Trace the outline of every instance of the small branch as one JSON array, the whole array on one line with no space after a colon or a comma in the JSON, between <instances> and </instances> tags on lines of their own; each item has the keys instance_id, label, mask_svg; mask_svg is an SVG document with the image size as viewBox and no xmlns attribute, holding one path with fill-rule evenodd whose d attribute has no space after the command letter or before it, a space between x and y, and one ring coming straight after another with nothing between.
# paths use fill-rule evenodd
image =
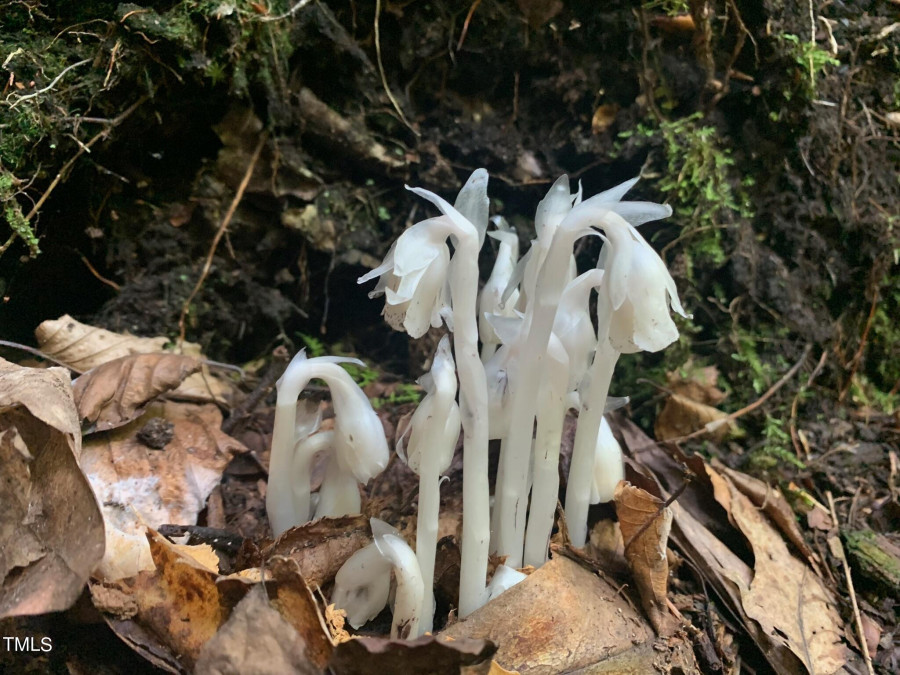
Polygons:
<instances>
[{"instance_id":1,"label":"small branch","mask_svg":"<svg viewBox=\"0 0 900 675\"><path fill-rule=\"evenodd\" d=\"M10 104L10 109L14 109L19 103L36 97L51 90L68 72L76 68L91 62L92 59L84 59L65 68L45 87L26 95L19 96L14 102Z\"/></svg>"},{"instance_id":2,"label":"small branch","mask_svg":"<svg viewBox=\"0 0 900 675\"><path fill-rule=\"evenodd\" d=\"M376 4L374 24L374 38L376 50L377 64L383 87L390 101L401 120L417 138L421 135L409 122L404 114L392 92L387 82L382 59L380 37L380 26L381 0L376 0Z\"/></svg>"},{"instance_id":3,"label":"small branch","mask_svg":"<svg viewBox=\"0 0 900 675\"><path fill-rule=\"evenodd\" d=\"M0 340L0 346L24 351L40 358L46 360L77 374L81 374L83 371L75 368L70 365L58 360L53 357L46 354L35 348L22 344L4 340Z\"/></svg>"},{"instance_id":4,"label":"small branch","mask_svg":"<svg viewBox=\"0 0 900 675\"><path fill-rule=\"evenodd\" d=\"M807 344L800 359L793 365L787 373L758 399L752 403L724 417L709 423L700 429L682 437L672 439L668 442L680 442L693 439L702 436L715 430L758 408L770 398L792 378L802 366L812 349L812 344Z\"/></svg>"},{"instance_id":5,"label":"small branch","mask_svg":"<svg viewBox=\"0 0 900 675\"><path fill-rule=\"evenodd\" d=\"M226 420L222 423L221 428L226 434L230 434L234 429L239 421L249 415L269 392L284 371L289 358L287 350L283 346L275 349L273 353L273 361L251 394L234 409Z\"/></svg>"},{"instance_id":6,"label":"small branch","mask_svg":"<svg viewBox=\"0 0 900 675\"><path fill-rule=\"evenodd\" d=\"M312 0L300 0L286 12L277 16L267 16L257 19L260 22L268 22L279 21L290 17L304 7L312 2Z\"/></svg>"},{"instance_id":7,"label":"small branch","mask_svg":"<svg viewBox=\"0 0 900 675\"><path fill-rule=\"evenodd\" d=\"M97 134L86 143L82 145L76 153L62 168L55 177L43 194L25 217L25 221L30 221L37 213L49 197L53 191L64 179L64 177L82 154L87 151L98 141L106 138L111 130L120 124L132 114L141 104L147 100L148 96L143 96L117 117L112 120L107 128Z\"/></svg>"},{"instance_id":8,"label":"small branch","mask_svg":"<svg viewBox=\"0 0 900 675\"><path fill-rule=\"evenodd\" d=\"M118 292L121 291L121 285L113 281L102 276L94 267L90 262L85 255L78 253L82 261L94 277L98 279L102 283L109 286Z\"/></svg>"},{"instance_id":9,"label":"small branch","mask_svg":"<svg viewBox=\"0 0 900 675\"><path fill-rule=\"evenodd\" d=\"M267 138L265 131L260 137L233 199L215 235L209 251L200 277L183 305L179 321L179 347L185 342L186 319L190 305L202 286L210 270L217 247L241 200L250 180Z\"/></svg>"},{"instance_id":10,"label":"small branch","mask_svg":"<svg viewBox=\"0 0 900 675\"><path fill-rule=\"evenodd\" d=\"M850 597L860 645L869 675L875 675L875 673L864 630L858 604L850 568L839 534L834 537L836 543L837 555L843 564L848 591ZM831 491L826 492L833 523L837 529L839 521L837 517L834 500Z\"/></svg>"}]
</instances>

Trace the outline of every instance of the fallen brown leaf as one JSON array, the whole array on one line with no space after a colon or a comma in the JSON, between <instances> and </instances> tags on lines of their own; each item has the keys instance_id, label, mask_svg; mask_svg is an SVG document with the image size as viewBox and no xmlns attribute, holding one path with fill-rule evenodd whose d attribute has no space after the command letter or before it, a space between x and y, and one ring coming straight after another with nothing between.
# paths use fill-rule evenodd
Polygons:
<instances>
[{"instance_id":1,"label":"fallen brown leaf","mask_svg":"<svg viewBox=\"0 0 900 675\"><path fill-rule=\"evenodd\" d=\"M199 370L201 364L196 358L172 354L155 353L126 356L99 365L78 377L73 386L75 401L81 418L87 423L84 434L107 430L121 426L141 416L150 402L160 395L179 386L187 376Z\"/></svg>"},{"instance_id":2,"label":"fallen brown leaf","mask_svg":"<svg viewBox=\"0 0 900 675\"><path fill-rule=\"evenodd\" d=\"M144 533L144 526L156 528L163 524L193 525L209 494L220 481L223 471L233 452L240 451L243 447L221 431L221 413L215 405L166 401L151 404L143 417L115 430L91 437L85 444L82 462L84 470L102 504L107 528L107 552L97 572L100 577L111 580L130 576L152 567ZM151 450L137 437L146 417L162 417L173 425L173 437L163 450Z\"/></svg>"},{"instance_id":3,"label":"fallen brown leaf","mask_svg":"<svg viewBox=\"0 0 900 675\"><path fill-rule=\"evenodd\" d=\"M361 637L340 644L335 648L329 669L338 675L383 675L387 673L427 673L431 675L458 675L464 667L485 663L496 652L496 647L488 640L463 638L450 640L429 635L410 640L392 640L385 638Z\"/></svg>"},{"instance_id":4,"label":"fallen brown leaf","mask_svg":"<svg viewBox=\"0 0 900 675\"><path fill-rule=\"evenodd\" d=\"M96 597L95 604L102 612L106 608L111 588L131 599L137 609L129 619L123 619L107 616L107 622L116 634L146 659L173 672L192 670L199 657L204 644L212 638L227 619L230 610L241 598L228 596L216 583L217 575L197 563L155 532L150 532L147 537L155 569L151 572L142 572L133 577L117 581L92 584L92 596Z\"/></svg>"},{"instance_id":5,"label":"fallen brown leaf","mask_svg":"<svg viewBox=\"0 0 900 675\"><path fill-rule=\"evenodd\" d=\"M35 333L39 348L47 355L81 373L85 373L101 365L126 356L163 352L170 340L164 336L148 338L117 333L78 322L66 314L58 319L45 321L38 326ZM220 405L230 404L234 391L229 381L210 374L206 366L202 366L201 370L186 377L172 395L184 400L200 402L215 402ZM203 359L199 345L184 342L182 348L183 354Z\"/></svg>"},{"instance_id":6,"label":"fallen brown leaf","mask_svg":"<svg viewBox=\"0 0 900 675\"><path fill-rule=\"evenodd\" d=\"M277 540L262 550L259 561L252 561L255 565L279 557L289 558L297 564L299 572L311 587L323 586L332 580L339 569L351 555L371 542L371 532L368 519L360 514L335 518L322 518L291 529L282 534Z\"/></svg>"},{"instance_id":7,"label":"fallen brown leaf","mask_svg":"<svg viewBox=\"0 0 900 675\"><path fill-rule=\"evenodd\" d=\"M790 650L810 672L833 673L846 664L849 652L841 640L842 622L836 609L834 597L808 565L793 556L779 533L760 510L729 479L709 468L708 473L716 488L717 498L729 512L734 522L750 543L755 557L752 580L748 588L740 588L742 606L748 617L754 620L773 643Z\"/></svg>"},{"instance_id":8,"label":"fallen brown leaf","mask_svg":"<svg viewBox=\"0 0 900 675\"><path fill-rule=\"evenodd\" d=\"M785 543L761 512L725 478L708 468L699 467L691 466L699 477L670 507L674 515L671 538L675 546L708 581L710 588L741 623L776 672L802 672L812 666L816 672L835 672L843 663L848 652L840 640L843 631L827 593L815 575L806 565L790 554ZM631 422L619 420L626 448L641 465L654 467L652 473L644 468L645 481L660 489L660 496L679 488L684 481L681 466ZM753 522L752 536L745 535L752 548L754 568L727 546L710 529L729 525L726 518L738 523ZM724 509L722 523L710 518L711 510L701 492L714 492L713 475L717 483L715 509ZM808 661L793 649L797 637L809 640ZM761 620L758 615L765 612L765 604L777 596L770 618ZM818 613L818 617L806 621L809 612ZM786 612L777 625L771 619ZM802 597L804 604L803 610L795 603ZM781 627L780 621L789 622L793 627ZM797 632L802 621L805 627L798 637ZM765 593L756 593L765 587Z\"/></svg>"},{"instance_id":9,"label":"fallen brown leaf","mask_svg":"<svg viewBox=\"0 0 900 675\"><path fill-rule=\"evenodd\" d=\"M441 633L439 637L488 639L499 645L495 660L505 668L538 675L565 672L587 667L646 645L648 658L640 661L643 668L633 672L654 672L653 659L661 657L653 645L666 652L669 648L655 638L652 628L644 618L613 585L567 557L555 556L546 564L491 602ZM696 664L682 663L685 672L695 672Z\"/></svg>"},{"instance_id":10,"label":"fallen brown leaf","mask_svg":"<svg viewBox=\"0 0 900 675\"><path fill-rule=\"evenodd\" d=\"M298 562L288 558L276 558L269 561L275 585L274 596L271 601L273 605L297 633L305 646L306 657L317 669L324 669L329 663L334 647L324 616L308 584L300 573Z\"/></svg>"},{"instance_id":11,"label":"fallen brown leaf","mask_svg":"<svg viewBox=\"0 0 900 675\"><path fill-rule=\"evenodd\" d=\"M166 337L145 338L116 333L84 324L75 320L70 315L64 315L58 319L43 321L35 331L38 346L44 353L82 373L110 361L133 354L161 352L169 341Z\"/></svg>"},{"instance_id":12,"label":"fallen brown leaf","mask_svg":"<svg viewBox=\"0 0 900 675\"><path fill-rule=\"evenodd\" d=\"M78 464L81 453L81 437L68 372L60 368L40 369L22 368L0 358L0 483L0 617L38 614L66 609L78 598L91 571L104 555L103 523L97 501Z\"/></svg>"},{"instance_id":13,"label":"fallen brown leaf","mask_svg":"<svg viewBox=\"0 0 900 675\"><path fill-rule=\"evenodd\" d=\"M322 671L314 666L307 657L306 646L289 622L271 605L263 585L256 585L239 603L223 626L201 649L194 671L196 675L279 675L284 674L313 675Z\"/></svg>"},{"instance_id":14,"label":"fallen brown leaf","mask_svg":"<svg viewBox=\"0 0 900 675\"><path fill-rule=\"evenodd\" d=\"M807 544L799 527L793 510L779 489L751 476L731 469L714 460L711 465L730 479L731 483L753 502L756 507L761 509L778 527L781 531L805 558L812 562L816 557Z\"/></svg>"},{"instance_id":15,"label":"fallen brown leaf","mask_svg":"<svg viewBox=\"0 0 900 675\"><path fill-rule=\"evenodd\" d=\"M726 418L727 414L716 408L677 394L673 394L668 397L662 410L656 420L654 428L654 432L657 438L662 441L683 437L706 427L709 423ZM734 422L729 422L716 428L707 435L715 440L720 441L727 437L735 427Z\"/></svg>"},{"instance_id":16,"label":"fallen brown leaf","mask_svg":"<svg viewBox=\"0 0 900 675\"><path fill-rule=\"evenodd\" d=\"M614 501L624 544L625 556L640 594L642 605L657 634L667 636L675 630L677 623L666 607L668 575L669 571L666 549L673 516L670 509L665 508L662 500L624 481L619 481L614 493Z\"/></svg>"}]
</instances>

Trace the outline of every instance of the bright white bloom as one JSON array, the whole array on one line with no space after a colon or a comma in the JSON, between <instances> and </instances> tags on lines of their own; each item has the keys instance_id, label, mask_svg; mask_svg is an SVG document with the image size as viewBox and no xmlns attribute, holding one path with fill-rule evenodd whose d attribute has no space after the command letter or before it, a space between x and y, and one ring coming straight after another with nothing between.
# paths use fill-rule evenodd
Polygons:
<instances>
[{"instance_id":1,"label":"bright white bloom","mask_svg":"<svg viewBox=\"0 0 900 675\"><path fill-rule=\"evenodd\" d=\"M450 259L449 249L446 243L448 219L442 216L419 222L405 231L394 244L380 266L359 278L358 283L363 283L376 277L380 277L375 289L369 293L370 298L385 294L385 305L383 313L388 324L396 330L404 330L415 339L425 334L430 326L437 327L449 316L449 294L447 281Z\"/></svg>"},{"instance_id":2,"label":"bright white bloom","mask_svg":"<svg viewBox=\"0 0 900 675\"><path fill-rule=\"evenodd\" d=\"M292 454L296 446L296 406L299 395L312 378L323 379L330 389L335 416L334 435L332 439L337 466L345 473L352 474L359 482L366 483L385 468L389 459L389 452L382 424L364 393L339 363L348 362L365 365L357 359L327 356L307 359L304 351L300 351L293 359L277 384L278 393L270 463L270 477L267 495L267 508L273 531L277 536L289 528L306 521L309 516L308 490L291 490L291 479L300 479L294 472L303 469L304 461L295 463Z\"/></svg>"},{"instance_id":3,"label":"bright white bloom","mask_svg":"<svg viewBox=\"0 0 900 675\"><path fill-rule=\"evenodd\" d=\"M443 336L435 353L431 370L419 379L419 384L426 390L426 395L419 404L412 417L407 431L411 434L408 447L404 453L404 438L399 439L397 450L401 457L413 471L420 475L424 453L435 453L433 462L439 473L443 473L450 466L460 433L460 411L455 399L457 388L456 370L450 349L449 336Z\"/></svg>"},{"instance_id":4,"label":"bright white bloom","mask_svg":"<svg viewBox=\"0 0 900 675\"><path fill-rule=\"evenodd\" d=\"M391 632L391 639L412 639L421 636L420 622L425 590L425 586L416 555L406 542L394 528L380 520L372 518L370 524L374 538L374 544L382 555L392 566L397 585L392 609L393 617Z\"/></svg>"},{"instance_id":5,"label":"bright white bloom","mask_svg":"<svg viewBox=\"0 0 900 675\"><path fill-rule=\"evenodd\" d=\"M674 281L660 257L633 226L614 216L607 219L613 221L605 230L609 250L606 254L606 279L600 290L608 299L612 313L609 326L609 338L613 347L621 353L632 353L640 351L656 352L662 350L678 338L678 331L669 313L669 306L684 318L688 316L681 305Z\"/></svg>"},{"instance_id":6,"label":"bright white bloom","mask_svg":"<svg viewBox=\"0 0 900 675\"><path fill-rule=\"evenodd\" d=\"M612 432L609 424L604 416L601 422L600 431L596 444L590 502L592 504L612 501L615 487L620 480L624 479L624 466L622 450Z\"/></svg>"}]
</instances>

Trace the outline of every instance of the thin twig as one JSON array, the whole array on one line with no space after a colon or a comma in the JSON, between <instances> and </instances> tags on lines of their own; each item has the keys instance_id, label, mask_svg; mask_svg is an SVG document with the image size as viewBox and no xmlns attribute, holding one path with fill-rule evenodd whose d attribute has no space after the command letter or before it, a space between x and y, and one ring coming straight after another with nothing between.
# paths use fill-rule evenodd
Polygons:
<instances>
[{"instance_id":1,"label":"thin twig","mask_svg":"<svg viewBox=\"0 0 900 675\"><path fill-rule=\"evenodd\" d=\"M19 103L36 97L52 89L66 73L76 68L91 62L92 59L85 59L67 67L60 72L47 86L26 95L23 95L17 98L14 102L10 104L10 109L14 109Z\"/></svg>"},{"instance_id":2,"label":"thin twig","mask_svg":"<svg viewBox=\"0 0 900 675\"><path fill-rule=\"evenodd\" d=\"M92 275L102 283L109 286L117 291L121 291L121 285L113 281L102 276L94 267L90 262L85 255L78 253L81 259Z\"/></svg>"},{"instance_id":3,"label":"thin twig","mask_svg":"<svg viewBox=\"0 0 900 675\"><path fill-rule=\"evenodd\" d=\"M685 471L685 478L683 482L659 507L656 514L645 522L638 530L624 545L624 550L627 551L630 547L656 520L684 491L693 479L693 475L690 471Z\"/></svg>"},{"instance_id":4,"label":"thin twig","mask_svg":"<svg viewBox=\"0 0 900 675\"><path fill-rule=\"evenodd\" d=\"M865 635L849 564L844 551L843 545L838 534L836 538L838 552L844 567L846 581L850 598L859 639L864 658L869 675L875 675L874 668ZM836 512L834 499L831 491L827 491L826 493L833 522L838 528L838 520Z\"/></svg>"},{"instance_id":5,"label":"thin twig","mask_svg":"<svg viewBox=\"0 0 900 675\"><path fill-rule=\"evenodd\" d=\"M389 99L404 125L408 127L418 139L421 133L414 129L407 119L388 85L382 59L380 37L380 26L381 0L376 0L376 5L374 23L374 37L376 52L377 64L383 87Z\"/></svg>"},{"instance_id":6,"label":"thin twig","mask_svg":"<svg viewBox=\"0 0 900 675\"><path fill-rule=\"evenodd\" d=\"M21 350L36 356L42 359L49 361L67 369L77 374L84 372L46 354L35 348L19 343L2 340L0 340L0 346Z\"/></svg>"},{"instance_id":7,"label":"thin twig","mask_svg":"<svg viewBox=\"0 0 900 675\"><path fill-rule=\"evenodd\" d=\"M277 16L267 16L256 19L260 22L266 22L279 21L290 17L304 7L312 2L312 0L300 0L286 12Z\"/></svg>"},{"instance_id":8,"label":"thin twig","mask_svg":"<svg viewBox=\"0 0 900 675\"><path fill-rule=\"evenodd\" d=\"M482 0L475 0L472 5L465 19L458 42L456 46L457 53L461 48L465 40L471 20L476 10L480 4Z\"/></svg>"},{"instance_id":9,"label":"thin twig","mask_svg":"<svg viewBox=\"0 0 900 675\"><path fill-rule=\"evenodd\" d=\"M185 341L186 319L191 303L202 286L210 270L217 247L241 200L250 180L267 138L267 133L263 132L261 135L233 199L226 212L215 235L209 251L200 277L183 305L179 320L179 345L183 345Z\"/></svg>"},{"instance_id":10,"label":"thin twig","mask_svg":"<svg viewBox=\"0 0 900 675\"><path fill-rule=\"evenodd\" d=\"M850 367L846 382L839 395L838 401L843 402L851 386L856 374L866 346L869 334L875 318L879 297L879 289L877 283L873 283L874 288L872 301L864 329L860 338L860 342L857 350L851 360Z\"/></svg>"},{"instance_id":11,"label":"thin twig","mask_svg":"<svg viewBox=\"0 0 900 675\"><path fill-rule=\"evenodd\" d=\"M222 422L221 429L227 434L231 434L238 422L250 414L271 389L284 371L289 355L285 347L278 347L273 353L273 360L252 393L233 410L227 419Z\"/></svg>"},{"instance_id":12,"label":"thin twig","mask_svg":"<svg viewBox=\"0 0 900 675\"><path fill-rule=\"evenodd\" d=\"M90 150L93 145L100 140L106 138L112 129L120 124L136 110L141 104L147 100L148 96L143 96L122 113L111 121L107 128L98 133L86 143L82 145L76 153L62 168L58 173L45 191L25 217L25 221L30 221L37 213L54 190L64 178L64 177L81 155Z\"/></svg>"},{"instance_id":13,"label":"thin twig","mask_svg":"<svg viewBox=\"0 0 900 675\"><path fill-rule=\"evenodd\" d=\"M713 431L758 408L770 398L792 378L802 366L812 349L812 344L807 344L800 359L791 367L789 371L771 387L757 400L741 409L716 420L689 434L669 441L675 443L696 438Z\"/></svg>"}]
</instances>

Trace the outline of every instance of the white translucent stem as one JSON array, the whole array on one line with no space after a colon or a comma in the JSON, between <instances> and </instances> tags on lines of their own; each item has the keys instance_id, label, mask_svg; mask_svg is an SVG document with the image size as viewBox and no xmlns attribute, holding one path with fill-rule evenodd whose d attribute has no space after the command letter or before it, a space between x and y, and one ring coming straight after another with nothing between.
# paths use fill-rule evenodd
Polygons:
<instances>
[{"instance_id":1,"label":"white translucent stem","mask_svg":"<svg viewBox=\"0 0 900 675\"><path fill-rule=\"evenodd\" d=\"M399 536L394 534L375 535L375 543L379 550L392 564L397 585L394 601L391 639L412 639L421 635L420 615L425 587L415 554L405 541Z\"/></svg>"},{"instance_id":2,"label":"white translucent stem","mask_svg":"<svg viewBox=\"0 0 900 675\"><path fill-rule=\"evenodd\" d=\"M571 250L580 228L569 229L564 222L558 229L539 273L530 325L521 357L522 366L512 394L510 429L501 456L503 480L498 489L495 508L499 508L497 540L499 553L507 556L507 564L512 567L521 567L523 554L529 461L539 387L545 377L548 345L559 300L568 277Z\"/></svg>"},{"instance_id":3,"label":"white translucent stem","mask_svg":"<svg viewBox=\"0 0 900 675\"><path fill-rule=\"evenodd\" d=\"M553 336L550 348L553 358L541 391L541 405L537 414L537 427L534 451L533 482L524 549L524 564L539 567L546 562L559 491L559 476L558 469L560 445L566 408L568 376L568 359L562 344Z\"/></svg>"},{"instance_id":4,"label":"white translucent stem","mask_svg":"<svg viewBox=\"0 0 900 675\"><path fill-rule=\"evenodd\" d=\"M294 510L299 523L308 521L311 513L310 503L311 499L310 493L311 465L314 456L319 452L331 449L334 441L334 431L323 431L315 434L297 442L294 450L293 463L294 479L291 487Z\"/></svg>"},{"instance_id":5,"label":"white translucent stem","mask_svg":"<svg viewBox=\"0 0 900 675\"><path fill-rule=\"evenodd\" d=\"M337 517L350 514L356 514L361 512L361 499L357 480L353 474L341 468L334 454L329 460L326 471L319 493L319 500L316 512L316 518L327 517Z\"/></svg>"},{"instance_id":6,"label":"white translucent stem","mask_svg":"<svg viewBox=\"0 0 900 675\"><path fill-rule=\"evenodd\" d=\"M416 554L425 587L420 622L421 633L431 632L433 628L434 606L434 572L438 532L440 500L439 491L440 476L437 464L438 457L436 452L424 452L421 458L419 466L420 477L418 503L418 513L416 537Z\"/></svg>"},{"instance_id":7,"label":"white translucent stem","mask_svg":"<svg viewBox=\"0 0 900 675\"><path fill-rule=\"evenodd\" d=\"M589 389L582 401L575 438L567 485L565 508L566 522L572 544L577 547L584 547L587 537L587 517L591 494L595 453L612 376L619 354L609 343L604 324L608 327L608 316L600 315L600 337L589 375Z\"/></svg>"},{"instance_id":8,"label":"white translucent stem","mask_svg":"<svg viewBox=\"0 0 900 675\"><path fill-rule=\"evenodd\" d=\"M490 517L488 471L488 450L487 387L484 367L479 355L476 308L478 288L478 241L470 237L460 238L451 264L455 269L451 270L455 356L460 385L460 411L464 441L463 466L463 528L461 554L459 616L463 618L483 605L486 600L486 581L490 532Z\"/></svg>"},{"instance_id":9,"label":"white translucent stem","mask_svg":"<svg viewBox=\"0 0 900 675\"><path fill-rule=\"evenodd\" d=\"M307 383L309 378L288 377L287 371L278 391L275 413L266 500L266 505L272 531L276 537L288 529L309 518L309 503L307 498L305 510L299 517L295 509L295 497L292 490L292 481L306 481L306 492L308 497L309 487L309 473L303 478L295 474L293 463L294 438L297 401L300 393Z\"/></svg>"}]
</instances>

